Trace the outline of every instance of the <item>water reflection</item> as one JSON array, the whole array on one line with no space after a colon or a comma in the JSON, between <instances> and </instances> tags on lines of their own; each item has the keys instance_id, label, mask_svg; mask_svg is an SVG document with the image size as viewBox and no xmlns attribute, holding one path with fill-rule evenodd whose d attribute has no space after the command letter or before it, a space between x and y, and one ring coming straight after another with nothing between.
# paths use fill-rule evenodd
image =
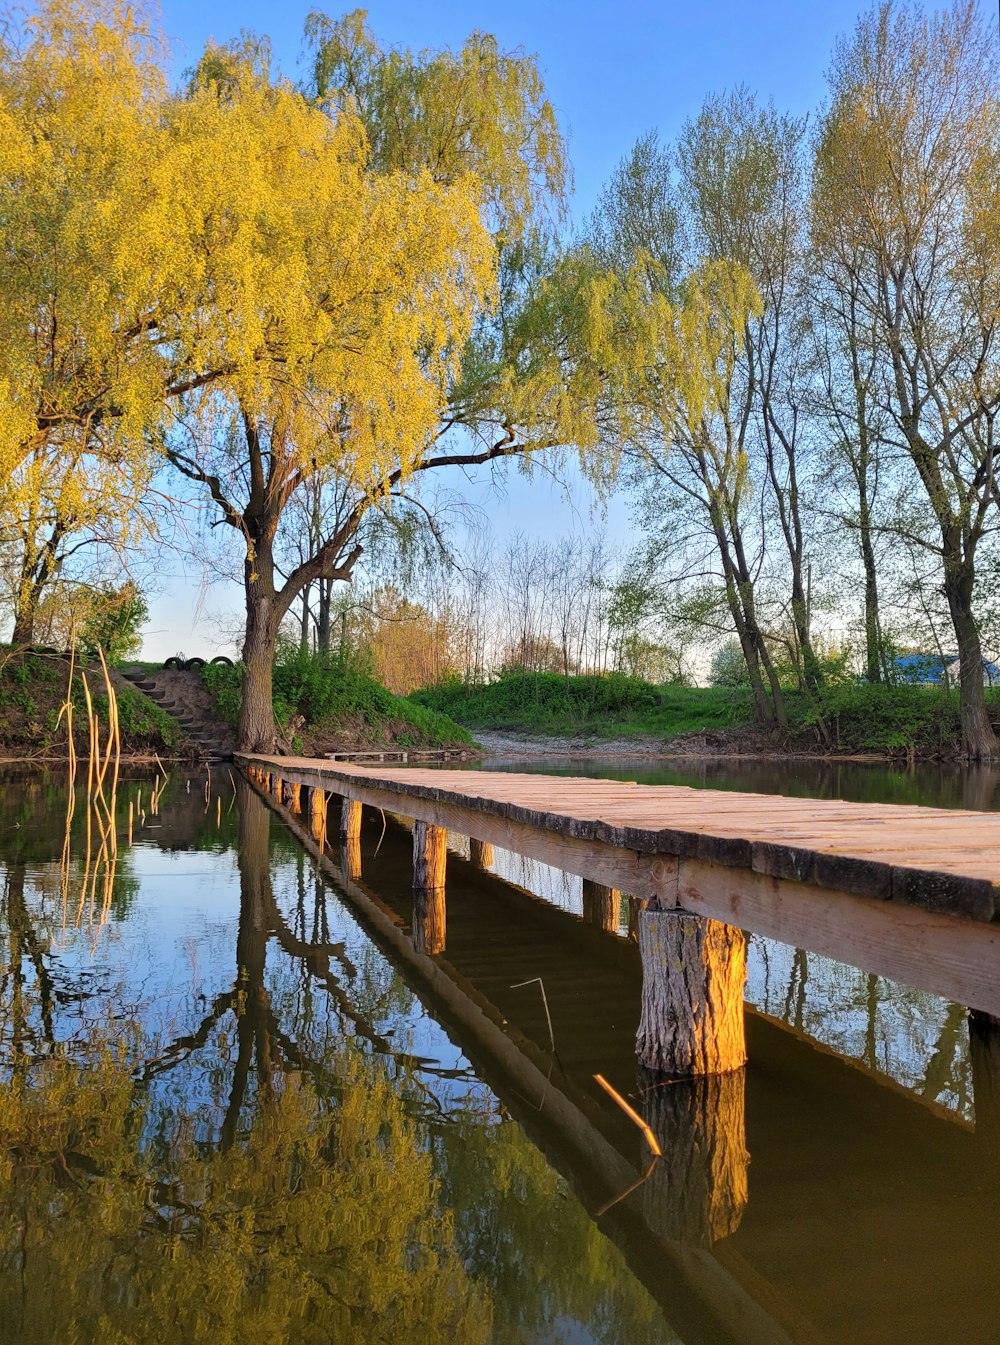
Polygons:
<instances>
[{"instance_id":1,"label":"water reflection","mask_svg":"<svg viewBox=\"0 0 1000 1345\"><path fill-rule=\"evenodd\" d=\"M115 896L97 942L86 927L62 929L59 885L63 797L56 781L36 778L0 798L0 857L4 865L0 999L0 1332L6 1342L227 1342L256 1337L279 1341L635 1342L654 1345L676 1340L660 1309L534 1145L252 791L240 783L235 808L171 779L156 819L118 859Z\"/></svg>"}]
</instances>

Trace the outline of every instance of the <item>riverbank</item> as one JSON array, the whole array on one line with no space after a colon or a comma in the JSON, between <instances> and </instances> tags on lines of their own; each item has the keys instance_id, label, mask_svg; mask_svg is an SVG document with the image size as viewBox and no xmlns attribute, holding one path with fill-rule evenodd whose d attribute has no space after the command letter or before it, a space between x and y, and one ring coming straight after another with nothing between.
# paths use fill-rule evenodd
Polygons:
<instances>
[{"instance_id":1,"label":"riverbank","mask_svg":"<svg viewBox=\"0 0 1000 1345\"><path fill-rule=\"evenodd\" d=\"M495 750L549 755L730 756L947 761L962 760L961 728L957 693L942 687L917 685L888 686L854 682L833 683L812 697L794 688L784 691L785 726L762 729L754 725L752 700L747 689L658 686L620 675L567 677L548 673L513 673L481 686L453 681L411 693L410 700L449 717L468 728L486 746L496 734L515 745ZM990 716L1000 728L1000 692L986 692Z\"/></svg>"}]
</instances>

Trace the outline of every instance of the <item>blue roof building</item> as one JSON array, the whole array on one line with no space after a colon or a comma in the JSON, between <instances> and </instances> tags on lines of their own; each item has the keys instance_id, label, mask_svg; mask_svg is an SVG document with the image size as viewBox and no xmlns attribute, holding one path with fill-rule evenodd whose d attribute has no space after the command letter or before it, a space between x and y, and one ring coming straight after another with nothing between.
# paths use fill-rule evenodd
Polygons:
<instances>
[{"instance_id":1,"label":"blue roof building","mask_svg":"<svg viewBox=\"0 0 1000 1345\"><path fill-rule=\"evenodd\" d=\"M960 674L960 661L957 654L913 653L898 656L894 663L895 680L901 684L940 685L946 683L952 686L957 686ZM987 686L1000 686L1000 665L984 658L982 662L984 681Z\"/></svg>"}]
</instances>

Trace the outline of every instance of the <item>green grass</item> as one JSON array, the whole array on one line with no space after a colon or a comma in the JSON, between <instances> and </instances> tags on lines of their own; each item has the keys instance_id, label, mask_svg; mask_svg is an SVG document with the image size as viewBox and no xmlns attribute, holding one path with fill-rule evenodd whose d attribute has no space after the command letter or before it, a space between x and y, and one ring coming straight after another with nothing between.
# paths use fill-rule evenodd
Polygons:
<instances>
[{"instance_id":1,"label":"green grass","mask_svg":"<svg viewBox=\"0 0 1000 1345\"><path fill-rule=\"evenodd\" d=\"M286 728L296 714L305 717L303 732L334 731L343 726L357 730L370 741L390 739L401 746L430 747L472 742L470 732L445 714L407 698L396 696L361 670L340 662L294 651L280 656L274 668L273 701L276 718ZM221 715L235 725L239 720L242 666L209 665L202 669L203 683L212 691Z\"/></svg>"},{"instance_id":2,"label":"green grass","mask_svg":"<svg viewBox=\"0 0 1000 1345\"><path fill-rule=\"evenodd\" d=\"M453 681L412 693L410 700L447 714L471 728L535 732L560 736L582 732L611 737L623 732L668 737L699 730L724 728L749 721L750 703L747 691L716 688L703 689L670 685L656 686L622 675L565 677L557 673L513 674L488 684L475 685Z\"/></svg>"},{"instance_id":3,"label":"green grass","mask_svg":"<svg viewBox=\"0 0 1000 1345\"><path fill-rule=\"evenodd\" d=\"M66 721L58 717L66 694L68 662L60 658L28 651L15 653L0 665L0 745L5 751L33 755L60 754L66 750ZM116 688L123 749L127 752L168 752L179 738L176 721L156 704L127 684ZM78 665L71 692L74 711L74 738L80 751L86 749L88 738L85 695ZM108 722L108 703L100 667L87 668L92 704L104 731Z\"/></svg>"}]
</instances>

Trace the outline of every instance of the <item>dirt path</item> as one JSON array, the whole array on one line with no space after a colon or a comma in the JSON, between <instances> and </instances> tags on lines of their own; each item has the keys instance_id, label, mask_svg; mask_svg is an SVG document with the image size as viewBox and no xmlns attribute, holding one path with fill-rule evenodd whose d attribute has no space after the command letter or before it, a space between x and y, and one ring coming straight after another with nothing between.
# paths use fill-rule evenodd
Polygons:
<instances>
[{"instance_id":1,"label":"dirt path","mask_svg":"<svg viewBox=\"0 0 1000 1345\"><path fill-rule=\"evenodd\" d=\"M659 739L644 735L609 738L585 734L576 735L571 738L473 730L476 742L492 756L507 758L530 759L554 758L579 759L588 757L659 758L670 754L670 744Z\"/></svg>"}]
</instances>

